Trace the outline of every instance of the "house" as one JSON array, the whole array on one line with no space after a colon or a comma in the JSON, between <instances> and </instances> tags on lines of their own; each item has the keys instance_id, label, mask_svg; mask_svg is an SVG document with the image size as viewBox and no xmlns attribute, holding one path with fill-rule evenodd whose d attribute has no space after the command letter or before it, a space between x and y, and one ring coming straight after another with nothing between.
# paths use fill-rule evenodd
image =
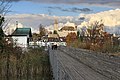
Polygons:
<instances>
[{"instance_id":1,"label":"house","mask_svg":"<svg viewBox=\"0 0 120 80\"><path fill-rule=\"evenodd\" d=\"M48 34L48 42L59 42L59 38L58 34Z\"/></svg>"},{"instance_id":2,"label":"house","mask_svg":"<svg viewBox=\"0 0 120 80\"><path fill-rule=\"evenodd\" d=\"M31 28L16 28L16 29L10 36L12 37L15 44L16 45L22 47L28 47L30 39L31 39L32 35Z\"/></svg>"},{"instance_id":3,"label":"house","mask_svg":"<svg viewBox=\"0 0 120 80\"><path fill-rule=\"evenodd\" d=\"M69 33L76 33L77 34L77 26L75 25L75 23L72 23L68 21L66 24L65 23L63 27L58 30L56 30L58 35L59 35L60 38L65 38ZM56 27L55 25L53 26ZM54 24L55 24L55 23ZM58 26L57 27L58 27ZM58 28L57 28L58 29Z\"/></svg>"},{"instance_id":4,"label":"house","mask_svg":"<svg viewBox=\"0 0 120 80\"><path fill-rule=\"evenodd\" d=\"M57 44L57 46L66 46L66 44L65 40L62 39L62 41L58 34L48 34L48 41L47 45L51 46L53 44Z\"/></svg>"}]
</instances>

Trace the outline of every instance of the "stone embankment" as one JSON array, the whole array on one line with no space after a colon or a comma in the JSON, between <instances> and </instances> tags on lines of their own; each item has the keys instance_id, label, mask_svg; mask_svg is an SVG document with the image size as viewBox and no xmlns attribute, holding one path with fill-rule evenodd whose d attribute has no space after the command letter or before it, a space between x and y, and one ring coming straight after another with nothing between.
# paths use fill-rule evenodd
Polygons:
<instances>
[{"instance_id":1,"label":"stone embankment","mask_svg":"<svg viewBox=\"0 0 120 80\"><path fill-rule=\"evenodd\" d=\"M105 54L101 53L98 53L91 51L80 49L70 48L64 47L62 47L57 50L49 50L51 64L53 71L53 75L55 80L120 80L120 58L118 57L113 56L109 56Z\"/></svg>"}]
</instances>

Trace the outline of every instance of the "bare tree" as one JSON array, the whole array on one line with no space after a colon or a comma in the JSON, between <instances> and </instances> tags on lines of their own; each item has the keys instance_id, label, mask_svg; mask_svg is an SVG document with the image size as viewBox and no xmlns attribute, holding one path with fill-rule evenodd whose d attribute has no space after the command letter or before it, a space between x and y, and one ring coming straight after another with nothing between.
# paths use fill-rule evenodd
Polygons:
<instances>
[{"instance_id":1,"label":"bare tree","mask_svg":"<svg viewBox=\"0 0 120 80\"><path fill-rule=\"evenodd\" d=\"M0 44L1 52L3 52L3 48L4 42L3 44L4 40L3 42L4 37L3 26L5 28L7 25L9 21L10 20L5 20L4 16L5 16L8 11L9 13L9 10L11 6L10 4L11 0L6 0L8 1L4 0L0 0Z\"/></svg>"},{"instance_id":2,"label":"bare tree","mask_svg":"<svg viewBox=\"0 0 120 80\"><path fill-rule=\"evenodd\" d=\"M5 28L8 24L8 23L11 21L7 19L6 21L4 18L4 17L9 11L10 13L10 9L12 5L10 4L12 0L0 0L0 23L1 21L0 26L1 28Z\"/></svg>"},{"instance_id":3,"label":"bare tree","mask_svg":"<svg viewBox=\"0 0 120 80\"><path fill-rule=\"evenodd\" d=\"M1 16L5 16L6 14L7 12L8 14L10 7L11 9L11 3L10 5L11 0L0 0L0 14Z\"/></svg>"},{"instance_id":4,"label":"bare tree","mask_svg":"<svg viewBox=\"0 0 120 80\"><path fill-rule=\"evenodd\" d=\"M5 41L7 40L3 37L5 36L3 29L3 25L4 27L8 24L6 24L8 20L5 21L4 15L5 16L8 11L9 13L9 10L11 6L9 3L12 1L10 0L5 1L7 0L0 0L0 49L2 54L4 49L5 49L4 53L5 51L7 55L6 56L6 69L7 67L6 72L6 79L9 80L9 72L10 60L10 56L9 51L11 50L7 49L7 46Z\"/></svg>"},{"instance_id":5,"label":"bare tree","mask_svg":"<svg viewBox=\"0 0 120 80\"><path fill-rule=\"evenodd\" d=\"M40 24L39 29L39 37L45 36L46 35L46 31L42 24Z\"/></svg>"}]
</instances>

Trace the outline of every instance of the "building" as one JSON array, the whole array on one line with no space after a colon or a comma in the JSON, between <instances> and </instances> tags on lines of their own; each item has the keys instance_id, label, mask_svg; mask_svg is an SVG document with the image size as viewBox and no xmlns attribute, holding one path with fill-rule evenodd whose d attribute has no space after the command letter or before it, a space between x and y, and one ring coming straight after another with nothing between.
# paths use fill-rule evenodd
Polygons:
<instances>
[{"instance_id":1,"label":"building","mask_svg":"<svg viewBox=\"0 0 120 80\"><path fill-rule=\"evenodd\" d=\"M76 31L77 27L76 27L75 23L72 23L68 21L66 24L63 25L65 26L60 29L60 30L64 31L62 30L67 31Z\"/></svg>"},{"instance_id":2,"label":"building","mask_svg":"<svg viewBox=\"0 0 120 80\"><path fill-rule=\"evenodd\" d=\"M70 33L76 33L77 35L77 25L76 27L75 23L69 22L69 21L64 24L60 26L58 23L57 19L55 19L54 24L54 26L47 27L46 29L48 30L48 34L50 34L54 33L55 30L59 36L59 37L63 38L67 36L69 32Z\"/></svg>"},{"instance_id":3,"label":"building","mask_svg":"<svg viewBox=\"0 0 120 80\"><path fill-rule=\"evenodd\" d=\"M18 46L23 47L28 47L30 39L31 39L32 35L31 28L16 28L16 30L10 35L13 39L14 43Z\"/></svg>"},{"instance_id":4,"label":"building","mask_svg":"<svg viewBox=\"0 0 120 80\"><path fill-rule=\"evenodd\" d=\"M70 22L68 22L65 24L64 25L58 32L58 35L62 38L66 37L69 33L76 33L77 35L77 28L75 24Z\"/></svg>"},{"instance_id":5,"label":"building","mask_svg":"<svg viewBox=\"0 0 120 80\"><path fill-rule=\"evenodd\" d=\"M57 31L58 33L58 23L57 19L55 19L54 26L54 31Z\"/></svg>"},{"instance_id":6,"label":"building","mask_svg":"<svg viewBox=\"0 0 120 80\"><path fill-rule=\"evenodd\" d=\"M48 34L48 42L59 42L59 35L57 34Z\"/></svg>"},{"instance_id":7,"label":"building","mask_svg":"<svg viewBox=\"0 0 120 80\"><path fill-rule=\"evenodd\" d=\"M53 44L57 44L57 46L66 46L66 42L62 39L62 41L58 34L48 34L48 40L47 45L51 46Z\"/></svg>"}]
</instances>

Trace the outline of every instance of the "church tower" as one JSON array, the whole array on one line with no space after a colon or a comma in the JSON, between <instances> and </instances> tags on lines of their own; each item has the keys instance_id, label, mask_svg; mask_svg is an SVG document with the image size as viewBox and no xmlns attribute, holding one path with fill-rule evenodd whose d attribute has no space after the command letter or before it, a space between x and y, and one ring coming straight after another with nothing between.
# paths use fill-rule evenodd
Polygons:
<instances>
[{"instance_id":1,"label":"church tower","mask_svg":"<svg viewBox=\"0 0 120 80\"><path fill-rule=\"evenodd\" d=\"M54 26L54 31L58 31L58 23L57 19L55 19Z\"/></svg>"}]
</instances>

